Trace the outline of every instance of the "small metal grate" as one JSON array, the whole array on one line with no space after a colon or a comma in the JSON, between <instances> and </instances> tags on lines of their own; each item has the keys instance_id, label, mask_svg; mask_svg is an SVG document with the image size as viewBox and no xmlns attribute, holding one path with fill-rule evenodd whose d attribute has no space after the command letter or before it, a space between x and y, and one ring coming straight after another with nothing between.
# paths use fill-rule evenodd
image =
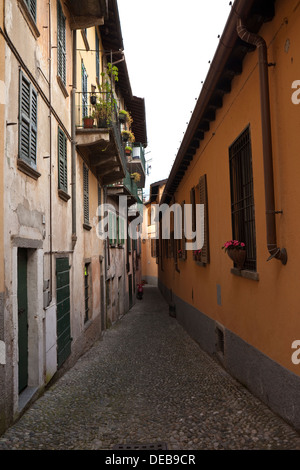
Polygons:
<instances>
[{"instance_id":1,"label":"small metal grate","mask_svg":"<svg viewBox=\"0 0 300 470\"><path fill-rule=\"evenodd\" d=\"M167 450L167 446L166 443L154 443L150 444L119 444L115 446L114 446L113 450Z\"/></svg>"}]
</instances>

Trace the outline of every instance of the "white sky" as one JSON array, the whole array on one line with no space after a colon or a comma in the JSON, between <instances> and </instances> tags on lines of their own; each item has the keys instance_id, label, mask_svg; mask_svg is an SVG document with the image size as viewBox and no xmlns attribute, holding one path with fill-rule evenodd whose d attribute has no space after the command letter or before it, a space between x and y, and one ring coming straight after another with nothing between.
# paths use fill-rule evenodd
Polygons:
<instances>
[{"instance_id":1,"label":"white sky","mask_svg":"<svg viewBox=\"0 0 300 470\"><path fill-rule=\"evenodd\" d=\"M148 144L146 151L146 158L151 166L151 172L146 181L146 193L149 193L149 184L168 177L196 103L202 87L201 82L205 80L209 67L209 62L213 57L219 42L218 35L222 34L231 8L228 0L125 0L118 0L118 5L126 60L133 94L139 97L145 98Z\"/></svg>"}]
</instances>

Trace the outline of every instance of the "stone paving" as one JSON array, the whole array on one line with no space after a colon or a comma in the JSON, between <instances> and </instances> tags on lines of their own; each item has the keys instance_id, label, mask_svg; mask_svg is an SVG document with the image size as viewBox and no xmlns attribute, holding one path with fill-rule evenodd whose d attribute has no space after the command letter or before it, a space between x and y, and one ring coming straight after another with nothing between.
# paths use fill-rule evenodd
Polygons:
<instances>
[{"instance_id":1,"label":"stone paving","mask_svg":"<svg viewBox=\"0 0 300 470\"><path fill-rule=\"evenodd\" d=\"M169 316L168 307L158 290L153 287L146 286L143 300L139 302L118 322L61 378L0 438L0 450L10 449L53 450L108 450L119 444L142 443L146 444L162 442L167 444L169 450L253 449L300 450L300 434L270 410L225 372L222 367L200 349L198 345L188 336L175 319Z\"/></svg>"}]
</instances>

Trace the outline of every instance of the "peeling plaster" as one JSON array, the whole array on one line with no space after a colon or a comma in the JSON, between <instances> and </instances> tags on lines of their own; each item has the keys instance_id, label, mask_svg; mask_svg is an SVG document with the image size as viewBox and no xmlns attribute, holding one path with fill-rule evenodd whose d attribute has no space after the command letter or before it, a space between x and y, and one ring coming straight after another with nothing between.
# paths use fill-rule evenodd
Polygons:
<instances>
[{"instance_id":1,"label":"peeling plaster","mask_svg":"<svg viewBox=\"0 0 300 470\"><path fill-rule=\"evenodd\" d=\"M20 225L37 229L42 233L43 229L43 213L36 210L30 210L28 201L26 200L25 199L23 204L19 204L16 210L17 215L18 219Z\"/></svg>"}]
</instances>

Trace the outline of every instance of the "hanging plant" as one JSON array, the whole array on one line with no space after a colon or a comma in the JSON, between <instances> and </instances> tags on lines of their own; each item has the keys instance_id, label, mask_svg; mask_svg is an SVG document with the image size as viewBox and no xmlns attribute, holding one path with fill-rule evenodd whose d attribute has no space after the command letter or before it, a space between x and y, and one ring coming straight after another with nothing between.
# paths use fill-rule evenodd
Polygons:
<instances>
[{"instance_id":1,"label":"hanging plant","mask_svg":"<svg viewBox=\"0 0 300 470\"><path fill-rule=\"evenodd\" d=\"M128 113L126 110L120 110L119 113L119 121L124 124L128 121L129 114Z\"/></svg>"},{"instance_id":2,"label":"hanging plant","mask_svg":"<svg viewBox=\"0 0 300 470\"><path fill-rule=\"evenodd\" d=\"M126 146L125 149L125 154L127 155L131 155L132 151L132 147L128 146Z\"/></svg>"}]
</instances>

